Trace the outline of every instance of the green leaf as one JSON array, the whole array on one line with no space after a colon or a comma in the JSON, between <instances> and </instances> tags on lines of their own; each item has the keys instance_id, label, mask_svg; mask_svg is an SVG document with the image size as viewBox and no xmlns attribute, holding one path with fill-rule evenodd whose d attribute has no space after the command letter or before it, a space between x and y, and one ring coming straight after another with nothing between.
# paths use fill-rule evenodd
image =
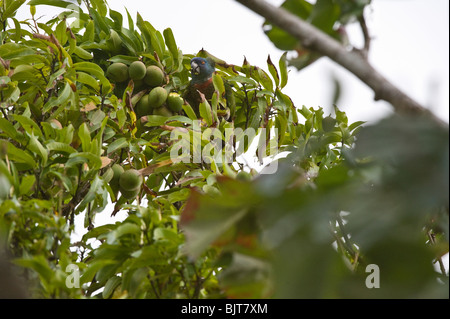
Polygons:
<instances>
[{"instance_id":1,"label":"green leaf","mask_svg":"<svg viewBox=\"0 0 450 319\"><path fill-rule=\"evenodd\" d=\"M73 187L73 183L72 183L70 178L67 176L56 171L49 171L48 174L48 176L54 176L59 179L67 192L72 192L74 188Z\"/></svg>"},{"instance_id":2,"label":"green leaf","mask_svg":"<svg viewBox=\"0 0 450 319\"><path fill-rule=\"evenodd\" d=\"M262 84L264 88L270 91L273 91L273 83L272 81L266 72L260 68L257 68L257 73L256 79Z\"/></svg>"},{"instance_id":3,"label":"green leaf","mask_svg":"<svg viewBox=\"0 0 450 319\"><path fill-rule=\"evenodd\" d=\"M6 22L6 18L10 18L14 16L17 10L26 0L16 0L14 1L10 1L8 6L6 8L2 13L2 20ZM9 2L4 1L7 3Z\"/></svg>"},{"instance_id":4,"label":"green leaf","mask_svg":"<svg viewBox=\"0 0 450 319\"><path fill-rule=\"evenodd\" d=\"M73 147L68 144L60 142L51 142L47 144L46 147L49 151L55 151L55 152L71 154L76 152L76 151Z\"/></svg>"},{"instance_id":5,"label":"green leaf","mask_svg":"<svg viewBox=\"0 0 450 319\"><path fill-rule=\"evenodd\" d=\"M5 60L10 60L19 57L35 54L34 50L29 47L25 45L14 43L9 42L2 45L0 45L0 56Z\"/></svg>"},{"instance_id":6,"label":"green leaf","mask_svg":"<svg viewBox=\"0 0 450 319\"><path fill-rule=\"evenodd\" d=\"M102 163L100 157L92 153L88 152L77 152L79 153L74 153L70 154L69 159L66 165L70 167L71 162L70 159L71 160L75 163L79 163L88 162L89 165L91 169L99 169L102 165Z\"/></svg>"},{"instance_id":7,"label":"green leaf","mask_svg":"<svg viewBox=\"0 0 450 319\"><path fill-rule=\"evenodd\" d=\"M93 42L95 38L95 28L94 21L90 19L85 28L85 31L82 38L82 42Z\"/></svg>"},{"instance_id":8,"label":"green leaf","mask_svg":"<svg viewBox=\"0 0 450 319\"><path fill-rule=\"evenodd\" d=\"M101 238L102 235L106 233L108 233L115 229L118 225L114 224L107 224L105 225L99 226L92 229L85 234L83 235L82 240L85 241L91 238Z\"/></svg>"},{"instance_id":9,"label":"green leaf","mask_svg":"<svg viewBox=\"0 0 450 319\"><path fill-rule=\"evenodd\" d=\"M16 140L17 137L19 133L15 127L11 124L11 122L3 118L0 118L0 130L4 133L9 137L15 140Z\"/></svg>"},{"instance_id":10,"label":"green leaf","mask_svg":"<svg viewBox=\"0 0 450 319\"><path fill-rule=\"evenodd\" d=\"M22 36L22 32L21 28L20 23L16 18L12 18L13 21L15 26L15 32L12 38L15 42L19 42L21 40Z\"/></svg>"},{"instance_id":11,"label":"green leaf","mask_svg":"<svg viewBox=\"0 0 450 319\"><path fill-rule=\"evenodd\" d=\"M271 60L270 56L269 54L267 61L268 66L270 74L271 74L273 79L274 79L276 87L278 87L280 83L280 77L277 70L275 66Z\"/></svg>"},{"instance_id":12,"label":"green leaf","mask_svg":"<svg viewBox=\"0 0 450 319\"><path fill-rule=\"evenodd\" d=\"M333 28L340 14L340 10L339 5L332 1L326 0L317 0L316 4L315 4L311 13L310 18L311 24L317 27L323 31L329 34L333 33Z\"/></svg>"},{"instance_id":13,"label":"green leaf","mask_svg":"<svg viewBox=\"0 0 450 319\"><path fill-rule=\"evenodd\" d=\"M35 175L26 175L22 177L19 189L19 193L22 195L28 195L28 194L32 189L36 181L36 179Z\"/></svg>"},{"instance_id":14,"label":"green leaf","mask_svg":"<svg viewBox=\"0 0 450 319\"><path fill-rule=\"evenodd\" d=\"M67 21L63 20L56 26L54 33L60 44L60 45L64 46L66 43L68 38L67 35L66 31L67 27L66 22Z\"/></svg>"},{"instance_id":15,"label":"green leaf","mask_svg":"<svg viewBox=\"0 0 450 319\"><path fill-rule=\"evenodd\" d=\"M107 14L107 5L105 0L91 0L92 6L93 4L94 9L96 9L100 15L105 17Z\"/></svg>"},{"instance_id":16,"label":"green leaf","mask_svg":"<svg viewBox=\"0 0 450 319\"><path fill-rule=\"evenodd\" d=\"M285 51L293 50L298 47L299 43L299 41L288 33L282 29L276 26L270 25L270 26L266 24L266 28L265 33L266 35L273 44L279 49Z\"/></svg>"},{"instance_id":17,"label":"green leaf","mask_svg":"<svg viewBox=\"0 0 450 319\"><path fill-rule=\"evenodd\" d=\"M161 58L164 54L163 50L164 46L164 40L160 41L158 34L161 34L147 21L143 20L139 13L137 15L137 25L141 31L143 36L144 36L144 40L146 44L146 52L152 54L155 52Z\"/></svg>"},{"instance_id":18,"label":"green leaf","mask_svg":"<svg viewBox=\"0 0 450 319\"><path fill-rule=\"evenodd\" d=\"M43 146L34 135L33 133L30 137L29 143L27 147L28 149L36 154L41 158L42 162L42 166L46 166L46 165L48 158L48 153L47 149L43 147Z\"/></svg>"},{"instance_id":19,"label":"green leaf","mask_svg":"<svg viewBox=\"0 0 450 319\"><path fill-rule=\"evenodd\" d=\"M88 9L90 9L89 12L91 16L95 23L96 27L99 27L100 31L102 31L106 34L109 35L110 33L110 28L107 22L106 17L95 10L91 8Z\"/></svg>"},{"instance_id":20,"label":"green leaf","mask_svg":"<svg viewBox=\"0 0 450 319\"><path fill-rule=\"evenodd\" d=\"M134 22L130 14L127 9L126 7L125 9L127 13L128 25L130 31L133 32L134 32Z\"/></svg>"},{"instance_id":21,"label":"green leaf","mask_svg":"<svg viewBox=\"0 0 450 319\"><path fill-rule=\"evenodd\" d=\"M91 137L90 132L85 122L81 124L78 130L78 136L80 139L83 152L89 152L91 147Z\"/></svg>"},{"instance_id":22,"label":"green leaf","mask_svg":"<svg viewBox=\"0 0 450 319\"><path fill-rule=\"evenodd\" d=\"M189 118L189 119L193 120L197 120L197 117L194 111L190 105L186 103L184 103L182 107L183 109L183 110Z\"/></svg>"},{"instance_id":23,"label":"green leaf","mask_svg":"<svg viewBox=\"0 0 450 319\"><path fill-rule=\"evenodd\" d=\"M112 63L120 62L126 64L130 64L135 61L137 61L139 60L138 57L122 55L116 55L112 57L107 61L114 62Z\"/></svg>"},{"instance_id":24,"label":"green leaf","mask_svg":"<svg viewBox=\"0 0 450 319\"><path fill-rule=\"evenodd\" d=\"M123 128L124 125L127 119L126 112L127 111L123 108L119 108L116 113L117 119L118 120L119 128Z\"/></svg>"},{"instance_id":25,"label":"green leaf","mask_svg":"<svg viewBox=\"0 0 450 319\"><path fill-rule=\"evenodd\" d=\"M58 0L30 0L28 3L28 5L32 6L33 5L46 5L64 8L66 8L71 5L73 5L73 3L68 1Z\"/></svg>"},{"instance_id":26,"label":"green leaf","mask_svg":"<svg viewBox=\"0 0 450 319\"><path fill-rule=\"evenodd\" d=\"M113 19L114 23L114 29L119 30L121 30L123 23L123 18L121 14L117 11L110 9L109 12L110 17Z\"/></svg>"},{"instance_id":27,"label":"green leaf","mask_svg":"<svg viewBox=\"0 0 450 319\"><path fill-rule=\"evenodd\" d=\"M169 28L168 28L163 31L163 33L166 45L168 48L174 60L177 61L179 60L178 53L178 48L175 41L172 30Z\"/></svg>"},{"instance_id":28,"label":"green leaf","mask_svg":"<svg viewBox=\"0 0 450 319\"><path fill-rule=\"evenodd\" d=\"M168 200L172 203L174 203L178 201L183 201L187 199L190 193L188 189L184 188L181 189L168 195Z\"/></svg>"},{"instance_id":29,"label":"green leaf","mask_svg":"<svg viewBox=\"0 0 450 319\"><path fill-rule=\"evenodd\" d=\"M284 88L286 85L288 81L288 73L286 61L287 52L285 52L281 57L279 61L280 79L280 89Z\"/></svg>"},{"instance_id":30,"label":"green leaf","mask_svg":"<svg viewBox=\"0 0 450 319\"><path fill-rule=\"evenodd\" d=\"M211 107L207 100L206 100L203 95L203 98L199 105L200 116L205 120L209 127L210 126L212 125L212 114Z\"/></svg>"},{"instance_id":31,"label":"green leaf","mask_svg":"<svg viewBox=\"0 0 450 319\"><path fill-rule=\"evenodd\" d=\"M111 143L110 143L108 147L107 152L109 154L119 149L121 149L125 147L128 147L128 142L126 138L124 137L120 137L122 138L117 139Z\"/></svg>"},{"instance_id":32,"label":"green leaf","mask_svg":"<svg viewBox=\"0 0 450 319\"><path fill-rule=\"evenodd\" d=\"M78 46L76 46L74 50L74 54L83 59L88 60L89 60L93 59L93 56L89 52Z\"/></svg>"},{"instance_id":33,"label":"green leaf","mask_svg":"<svg viewBox=\"0 0 450 319\"><path fill-rule=\"evenodd\" d=\"M141 231L139 226L133 223L125 222L119 226L114 230L107 235L107 243L110 244L115 244L120 237L127 235L139 235Z\"/></svg>"},{"instance_id":34,"label":"green leaf","mask_svg":"<svg viewBox=\"0 0 450 319\"><path fill-rule=\"evenodd\" d=\"M167 119L166 122L167 123L169 124L174 121L183 123L190 124L190 125L194 122L191 119L185 116L177 115L173 116L172 116Z\"/></svg>"},{"instance_id":35,"label":"green leaf","mask_svg":"<svg viewBox=\"0 0 450 319\"><path fill-rule=\"evenodd\" d=\"M69 82L66 82L64 87L63 89L56 98L52 98L44 105L43 109L43 113L50 112L50 111L53 107L58 106L59 113L64 108L67 103L69 98L72 91ZM50 118L54 118L58 115L57 112L53 112Z\"/></svg>"},{"instance_id":36,"label":"green leaf","mask_svg":"<svg viewBox=\"0 0 450 319\"><path fill-rule=\"evenodd\" d=\"M100 191L103 184L104 183L102 179L101 180L97 174L94 179L91 183L89 190L86 195L83 198L79 204L77 208L77 211L83 211L90 202L94 201L96 194ZM92 155L92 154L87 153L89 154L82 154L88 157ZM97 169L101 167L101 163L100 161L100 165L98 165ZM85 227L87 227L86 223L85 221Z\"/></svg>"},{"instance_id":37,"label":"green leaf","mask_svg":"<svg viewBox=\"0 0 450 319\"><path fill-rule=\"evenodd\" d=\"M80 279L80 283L82 284L86 283L91 282L96 274L100 269L110 265L118 263L114 260L105 259L101 259L99 260L94 260L88 267L81 276Z\"/></svg>"},{"instance_id":38,"label":"green leaf","mask_svg":"<svg viewBox=\"0 0 450 319\"><path fill-rule=\"evenodd\" d=\"M284 139L286 135L285 133L287 130L287 120L282 112L276 117L275 126L278 130L279 136L278 144L281 145L283 145Z\"/></svg>"},{"instance_id":39,"label":"green leaf","mask_svg":"<svg viewBox=\"0 0 450 319\"><path fill-rule=\"evenodd\" d=\"M365 121L357 121L355 122L350 125L349 126L349 131L351 132L362 125L366 123Z\"/></svg>"},{"instance_id":40,"label":"green leaf","mask_svg":"<svg viewBox=\"0 0 450 319\"><path fill-rule=\"evenodd\" d=\"M122 282L122 278L117 276L114 276L109 279L108 280L105 285L103 292L102 290L102 295L103 299L109 299L114 292L114 291L120 284Z\"/></svg>"},{"instance_id":41,"label":"green leaf","mask_svg":"<svg viewBox=\"0 0 450 319\"><path fill-rule=\"evenodd\" d=\"M342 123L346 125L348 124L348 119L346 114L345 113L345 112L340 111L337 106L334 106L335 113L336 115L336 121L337 119L338 123Z\"/></svg>"},{"instance_id":42,"label":"green leaf","mask_svg":"<svg viewBox=\"0 0 450 319\"><path fill-rule=\"evenodd\" d=\"M225 91L225 87L223 79L219 74L214 73L213 76L213 84L215 88L219 93L220 98L224 97Z\"/></svg>"},{"instance_id":43,"label":"green leaf","mask_svg":"<svg viewBox=\"0 0 450 319\"><path fill-rule=\"evenodd\" d=\"M23 115L17 114L13 114L12 116L15 121L19 122L24 129L29 133L36 133L39 137L43 138L43 134L37 123L28 117Z\"/></svg>"},{"instance_id":44,"label":"green leaf","mask_svg":"<svg viewBox=\"0 0 450 319\"><path fill-rule=\"evenodd\" d=\"M148 120L145 126L153 127L151 126L159 126L165 124L167 120L167 118L166 116L156 115L150 115L146 118L148 118Z\"/></svg>"},{"instance_id":45,"label":"green leaf","mask_svg":"<svg viewBox=\"0 0 450 319\"><path fill-rule=\"evenodd\" d=\"M264 114L267 107L267 101L265 98L259 97L257 103L258 101L258 106L255 113L253 114L252 119L252 120L249 127L251 127L256 130L257 129L260 127L261 117Z\"/></svg>"},{"instance_id":46,"label":"green leaf","mask_svg":"<svg viewBox=\"0 0 450 319\"><path fill-rule=\"evenodd\" d=\"M100 91L100 87L99 84L95 78L94 78L90 75L84 72L78 71L77 73L76 71L77 78L77 82L79 82L90 86L96 90L98 92Z\"/></svg>"},{"instance_id":47,"label":"green leaf","mask_svg":"<svg viewBox=\"0 0 450 319\"><path fill-rule=\"evenodd\" d=\"M3 141L4 145L6 144L6 151L10 160L13 161L26 164L32 168L35 168L37 163L36 162L31 155L30 155L26 152L14 146L14 145L7 141Z\"/></svg>"},{"instance_id":48,"label":"green leaf","mask_svg":"<svg viewBox=\"0 0 450 319\"><path fill-rule=\"evenodd\" d=\"M79 62L73 64L73 69L77 71L83 71L94 76L98 79L100 80L105 78L104 72L102 68L96 64L91 62Z\"/></svg>"}]
</instances>

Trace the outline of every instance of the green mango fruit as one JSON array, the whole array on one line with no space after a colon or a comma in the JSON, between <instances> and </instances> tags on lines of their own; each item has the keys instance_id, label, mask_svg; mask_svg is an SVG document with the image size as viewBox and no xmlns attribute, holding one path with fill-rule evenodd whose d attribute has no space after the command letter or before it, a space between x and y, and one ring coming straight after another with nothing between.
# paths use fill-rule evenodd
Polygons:
<instances>
[{"instance_id":1,"label":"green mango fruit","mask_svg":"<svg viewBox=\"0 0 450 319\"><path fill-rule=\"evenodd\" d=\"M129 77L135 81L144 79L144 78L146 74L146 67L144 63L140 61L135 61L131 63L128 69Z\"/></svg>"},{"instance_id":2,"label":"green mango fruit","mask_svg":"<svg viewBox=\"0 0 450 319\"><path fill-rule=\"evenodd\" d=\"M135 111L137 116L140 117L144 116L149 115L152 113L152 108L149 103L149 95L147 94L145 95L144 95L140 98L135 107Z\"/></svg>"},{"instance_id":3,"label":"green mango fruit","mask_svg":"<svg viewBox=\"0 0 450 319\"><path fill-rule=\"evenodd\" d=\"M118 83L126 81L128 78L128 67L124 63L118 62L119 63L114 63L110 65L107 69L106 76L114 82L118 82Z\"/></svg>"},{"instance_id":4,"label":"green mango fruit","mask_svg":"<svg viewBox=\"0 0 450 319\"><path fill-rule=\"evenodd\" d=\"M148 101L149 105L153 108L157 108L161 107L163 103L167 100L168 94L166 90L164 88L160 87L154 87L150 92L148 96Z\"/></svg>"},{"instance_id":5,"label":"green mango fruit","mask_svg":"<svg viewBox=\"0 0 450 319\"><path fill-rule=\"evenodd\" d=\"M156 87L162 84L164 80L164 74L162 70L158 67L154 65L153 65L146 67L146 73L144 78L144 82L148 85L152 87Z\"/></svg>"},{"instance_id":6,"label":"green mango fruit","mask_svg":"<svg viewBox=\"0 0 450 319\"><path fill-rule=\"evenodd\" d=\"M121 175L124 171L124 170L122 166L118 164L114 164L111 168L111 169L113 172L113 176L109 182L109 184L115 195L117 195L117 193L119 190L119 180Z\"/></svg>"},{"instance_id":7,"label":"green mango fruit","mask_svg":"<svg viewBox=\"0 0 450 319\"><path fill-rule=\"evenodd\" d=\"M173 115L173 114L166 106L162 106L164 107L157 108L153 110L153 115L157 115L169 117Z\"/></svg>"},{"instance_id":8,"label":"green mango fruit","mask_svg":"<svg viewBox=\"0 0 450 319\"><path fill-rule=\"evenodd\" d=\"M140 174L137 170L133 169L129 169L129 170L123 172L120 176L119 181L120 190L123 194L123 191L129 191L139 189L142 183L142 178Z\"/></svg>"},{"instance_id":9,"label":"green mango fruit","mask_svg":"<svg viewBox=\"0 0 450 319\"><path fill-rule=\"evenodd\" d=\"M139 194L140 190L138 187L137 189L131 190L121 190L121 192L122 196L129 200L133 199Z\"/></svg>"},{"instance_id":10,"label":"green mango fruit","mask_svg":"<svg viewBox=\"0 0 450 319\"><path fill-rule=\"evenodd\" d=\"M182 108L184 101L182 97L177 93L173 92L171 92L168 96L167 101L167 105L170 110L174 112L179 112L183 109Z\"/></svg>"}]
</instances>

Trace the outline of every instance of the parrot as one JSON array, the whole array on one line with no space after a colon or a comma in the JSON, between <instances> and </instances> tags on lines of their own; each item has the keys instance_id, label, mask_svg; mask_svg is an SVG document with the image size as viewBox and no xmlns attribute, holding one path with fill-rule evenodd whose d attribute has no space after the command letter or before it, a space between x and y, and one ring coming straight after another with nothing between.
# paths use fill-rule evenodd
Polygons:
<instances>
[{"instance_id":1,"label":"parrot","mask_svg":"<svg viewBox=\"0 0 450 319\"><path fill-rule=\"evenodd\" d=\"M199 105L202 100L199 92L203 93L206 100L210 101L215 90L213 82L213 75L215 72L215 61L211 58L195 57L190 60L192 78L183 96L186 101L190 104L197 116L199 116ZM230 116L230 112L234 114L234 95L230 84L224 81L225 91L225 97L227 101L226 107L228 108L225 118L228 119Z\"/></svg>"}]
</instances>

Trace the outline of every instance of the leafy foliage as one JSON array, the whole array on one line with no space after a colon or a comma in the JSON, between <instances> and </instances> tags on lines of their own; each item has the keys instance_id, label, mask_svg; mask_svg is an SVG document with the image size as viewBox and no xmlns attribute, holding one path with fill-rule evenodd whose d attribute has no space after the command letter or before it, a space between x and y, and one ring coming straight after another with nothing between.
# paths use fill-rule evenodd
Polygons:
<instances>
[{"instance_id":1,"label":"leafy foliage","mask_svg":"<svg viewBox=\"0 0 450 319\"><path fill-rule=\"evenodd\" d=\"M170 109L168 100L144 113L138 111L140 101L156 88L168 92L163 96L180 96L189 83L189 61L194 56L181 53L170 28L160 32L138 14L135 22L127 13L128 29L123 26L124 17L101 1L89 1L85 13L81 7L65 1L30 0L31 19L24 21L15 20L15 12L25 1L1 1L0 12L2 26L0 52L0 228L3 243L15 264L21 267L33 297L94 298L355 297L447 297L448 277L437 275L431 262L448 251L448 131L435 127L426 119L393 117L373 126L362 128L362 122L349 123L345 114L336 107L334 117L324 115L322 108L297 107L282 91L288 80L285 53L276 66L268 57L267 72L245 60L242 66L231 65L203 50L196 55L215 59L217 71L213 78L215 92L212 99L200 102L200 119L186 102L181 109ZM225 148L211 155L211 137L220 139L216 144L226 143L226 129L253 129L260 134L248 135L242 149L249 150L253 142L266 151L261 155L279 167L275 174L260 174L235 156L240 145L232 144L232 163L221 160L231 151ZM127 69L135 60L163 71L163 80L156 83L129 79L116 83L108 70L112 64L124 64ZM377 292L364 286L365 264L380 264L383 288ZM44 23L35 20L34 5L50 4L64 9L61 14ZM133 196L120 186L121 169L137 171L144 181L132 186ZM173 132L188 140L189 161L176 160L171 156L178 144L171 137ZM127 216L123 221L96 227L96 214L114 214L126 210ZM86 232L79 242L72 241L75 216L82 215ZM321 21L324 2L318 1L315 6L307 5L304 9ZM66 283L73 278L67 268L75 264L80 271L79 288ZM347 20L353 9L349 10L336 14L336 19ZM267 155L273 148L285 155L274 158ZM225 94L225 84L232 86L232 94ZM203 157L195 162L199 147Z\"/></svg>"},{"instance_id":2,"label":"leafy foliage","mask_svg":"<svg viewBox=\"0 0 450 319\"><path fill-rule=\"evenodd\" d=\"M358 1L352 0L317 0L315 4L312 4L306 0L287 0L282 3L281 7L294 14L347 46L349 44L345 28L347 24L360 20L363 16L364 8L371 3L371 0L362 0ZM300 70L314 62L321 57L319 54L307 50L298 40L282 29L266 21L264 24L264 30L266 34L276 47L282 50L295 52L297 55L289 60L289 64Z\"/></svg>"}]
</instances>

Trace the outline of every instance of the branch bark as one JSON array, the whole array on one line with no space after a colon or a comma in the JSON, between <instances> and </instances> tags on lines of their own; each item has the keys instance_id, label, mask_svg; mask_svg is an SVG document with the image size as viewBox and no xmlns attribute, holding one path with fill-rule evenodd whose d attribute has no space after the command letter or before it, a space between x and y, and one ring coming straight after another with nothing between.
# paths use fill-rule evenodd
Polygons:
<instances>
[{"instance_id":1,"label":"branch bark","mask_svg":"<svg viewBox=\"0 0 450 319\"><path fill-rule=\"evenodd\" d=\"M411 98L390 82L369 64L369 63L357 50L349 51L337 41L313 26L283 8L274 6L262 0L235 0L266 19L273 24L281 28L296 38L301 42L302 46L309 50L314 51L329 58L352 73L373 90L375 94L375 100L383 100L389 102L398 113L421 114L428 114L433 117L438 123L443 124L441 120L437 118L427 109Z\"/></svg>"}]
</instances>

